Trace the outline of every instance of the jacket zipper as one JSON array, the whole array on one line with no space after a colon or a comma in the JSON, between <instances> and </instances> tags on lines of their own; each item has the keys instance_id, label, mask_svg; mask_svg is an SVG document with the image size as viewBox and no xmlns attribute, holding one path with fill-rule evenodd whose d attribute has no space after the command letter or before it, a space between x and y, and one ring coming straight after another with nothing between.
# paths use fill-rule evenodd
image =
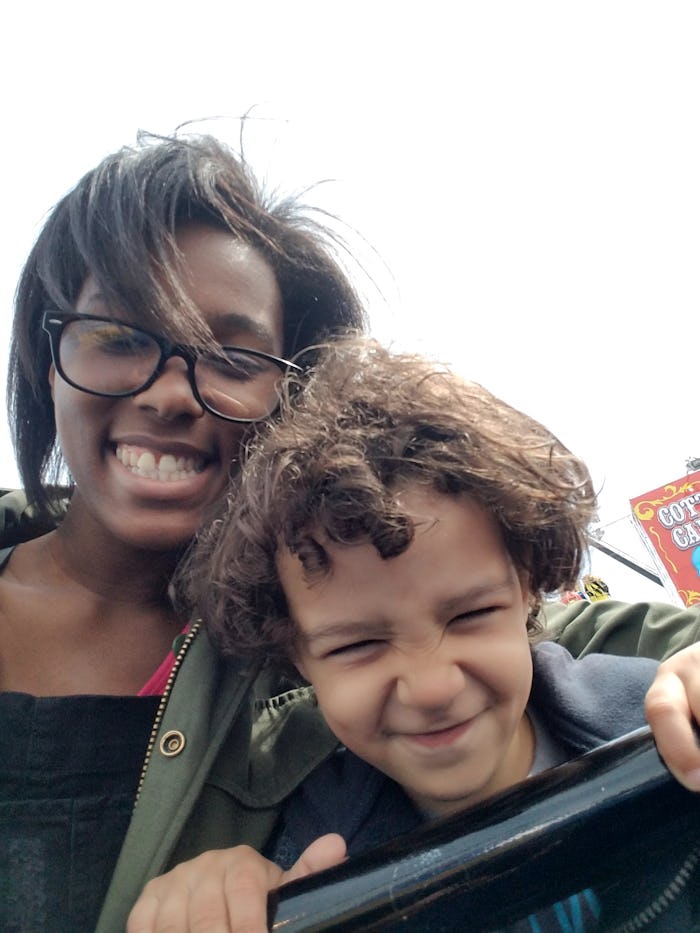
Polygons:
<instances>
[{"instance_id":1,"label":"jacket zipper","mask_svg":"<svg viewBox=\"0 0 700 933\"><path fill-rule=\"evenodd\" d=\"M613 930L612 933L632 933L653 923L684 891L689 880L695 871L700 861L700 846L695 845L688 854L677 874L660 895L656 898L645 908L628 921Z\"/></svg>"},{"instance_id":2,"label":"jacket zipper","mask_svg":"<svg viewBox=\"0 0 700 933\"><path fill-rule=\"evenodd\" d=\"M158 732L174 683L176 676L188 650L201 627L201 620L197 620L192 625L182 641L169 676L155 716L134 800L133 809L137 806L143 786Z\"/></svg>"}]
</instances>

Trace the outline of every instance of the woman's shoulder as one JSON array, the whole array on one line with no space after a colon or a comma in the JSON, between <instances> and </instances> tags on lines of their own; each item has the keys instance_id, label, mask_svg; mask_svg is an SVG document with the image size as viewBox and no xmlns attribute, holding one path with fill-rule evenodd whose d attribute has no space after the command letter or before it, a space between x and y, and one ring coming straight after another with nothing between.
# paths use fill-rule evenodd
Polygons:
<instances>
[{"instance_id":1,"label":"woman's shoulder","mask_svg":"<svg viewBox=\"0 0 700 933\"><path fill-rule=\"evenodd\" d=\"M553 603L544 605L541 615L546 638L565 646L573 655L578 657L593 653L649 657L661 660L700 639L700 603L688 609L660 602L627 603L614 600L589 601L580 600L569 604Z\"/></svg>"},{"instance_id":2,"label":"woman's shoulder","mask_svg":"<svg viewBox=\"0 0 700 933\"><path fill-rule=\"evenodd\" d=\"M36 510L29 502L23 489L12 489L0 488L0 548L7 548L40 536L55 528L67 508L69 500L69 491L67 487L56 488L57 509L54 518L48 519L39 515Z\"/></svg>"}]
</instances>

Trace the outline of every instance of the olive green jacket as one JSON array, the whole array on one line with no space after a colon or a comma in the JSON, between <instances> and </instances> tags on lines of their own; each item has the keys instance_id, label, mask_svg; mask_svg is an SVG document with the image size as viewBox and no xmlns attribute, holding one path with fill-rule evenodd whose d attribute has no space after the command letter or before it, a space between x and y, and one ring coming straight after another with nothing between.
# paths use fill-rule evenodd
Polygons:
<instances>
[{"instance_id":1,"label":"olive green jacket","mask_svg":"<svg viewBox=\"0 0 700 933\"><path fill-rule=\"evenodd\" d=\"M590 653L603 653L646 657L661 660L700 639L700 604L688 609L682 609L662 603L653 602L629 604L613 600L591 602L580 600L566 605L558 603L548 605L543 612L546 637L563 645L572 655L580 657Z\"/></svg>"},{"instance_id":2,"label":"olive green jacket","mask_svg":"<svg viewBox=\"0 0 700 933\"><path fill-rule=\"evenodd\" d=\"M268 701L254 699L266 686L265 678L218 658L204 631L195 632L178 654L179 667L170 693L165 695L154 729L139 796L97 927L97 933L123 933L127 916L146 881L182 861L207 850L245 843L261 850L273 830L282 801L338 744L323 722L310 689L301 687Z\"/></svg>"},{"instance_id":3,"label":"olive green jacket","mask_svg":"<svg viewBox=\"0 0 700 933\"><path fill-rule=\"evenodd\" d=\"M147 880L204 850L244 843L261 849L270 837L283 801L307 774L334 750L336 741L322 720L310 689L301 687L267 700L276 690L268 676L219 657L197 624L178 649L174 675L162 701L152 734L137 802L95 933L124 933L127 915ZM578 602L567 605L553 604L545 609L546 635L580 656L594 651L661 658L700 638L700 606L685 611L659 603L628 604L612 601ZM22 494L14 492L0 498L0 548L32 537L32 521Z\"/></svg>"}]
</instances>

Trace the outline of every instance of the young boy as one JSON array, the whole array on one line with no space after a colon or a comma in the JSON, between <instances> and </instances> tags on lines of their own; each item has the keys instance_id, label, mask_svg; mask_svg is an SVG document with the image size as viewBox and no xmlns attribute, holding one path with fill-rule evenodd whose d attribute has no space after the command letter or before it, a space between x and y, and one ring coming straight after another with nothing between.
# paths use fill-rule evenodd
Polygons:
<instances>
[{"instance_id":1,"label":"young boy","mask_svg":"<svg viewBox=\"0 0 700 933\"><path fill-rule=\"evenodd\" d=\"M586 466L541 425L487 392L422 358L392 353L359 337L326 347L299 397L291 388L279 419L263 428L249 446L243 470L222 517L201 540L190 564L187 591L196 601L213 637L225 653L293 666L313 685L321 712L343 746L290 797L268 857L288 869L317 836L340 833L351 856L437 816L455 813L526 778L645 724L643 701L658 665L648 660L592 655L576 662L560 645L538 641L538 612L545 596L574 587L597 503ZM573 896L580 930L598 924L599 902L591 890ZM525 921L522 929L566 929L559 904ZM299 697L293 693L283 701L292 708ZM303 746L287 752L304 757ZM269 753L269 734L260 741Z\"/></svg>"}]
</instances>

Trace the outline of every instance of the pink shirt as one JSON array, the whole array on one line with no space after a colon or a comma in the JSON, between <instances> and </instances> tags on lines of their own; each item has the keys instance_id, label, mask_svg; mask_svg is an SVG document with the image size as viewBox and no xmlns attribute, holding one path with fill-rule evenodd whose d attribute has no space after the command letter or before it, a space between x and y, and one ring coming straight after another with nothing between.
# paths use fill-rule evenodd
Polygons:
<instances>
[{"instance_id":1,"label":"pink shirt","mask_svg":"<svg viewBox=\"0 0 700 933\"><path fill-rule=\"evenodd\" d=\"M165 658L150 678L137 694L139 697L148 696L160 696L164 693L167 682L174 665L176 658L172 650L170 650ZM187 632L189 625L185 625L182 634Z\"/></svg>"}]
</instances>

